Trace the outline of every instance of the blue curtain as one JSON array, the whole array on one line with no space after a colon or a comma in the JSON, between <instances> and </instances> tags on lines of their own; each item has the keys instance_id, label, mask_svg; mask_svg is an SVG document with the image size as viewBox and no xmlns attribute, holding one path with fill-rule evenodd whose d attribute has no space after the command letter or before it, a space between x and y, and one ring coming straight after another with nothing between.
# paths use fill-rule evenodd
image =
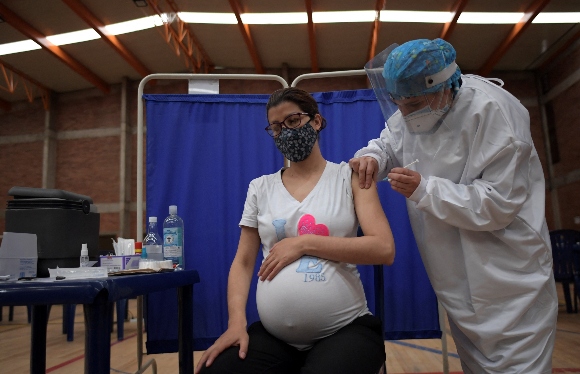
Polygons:
<instances>
[{"instance_id":1,"label":"blue curtain","mask_svg":"<svg viewBox=\"0 0 580 374\"><path fill-rule=\"evenodd\" d=\"M263 128L267 125L265 107L269 95L143 95L146 102L147 134L146 161L146 202L147 216L157 216L160 223L168 214L168 205L178 205L178 215L184 219L185 268L199 270L201 282L194 287L194 349L202 350L211 345L227 326L227 312L226 293L229 268L236 252L240 230L238 226L249 182L256 177L277 171L283 164L283 158ZM391 190L387 183L379 183L381 199L395 236L397 254L394 266L384 268L385 339L426 338L440 338L436 299L426 275L409 225L404 198ZM384 125L384 120L372 90L357 90L313 94L329 124L321 134L321 150L326 159L335 162L346 161L370 139L377 137ZM175 292L162 292L148 295L146 316L148 354L177 351L177 313ZM374 311L373 266L361 266L360 270L370 309ZM258 319L255 303L255 278L250 292L247 310L248 324Z\"/></svg>"}]
</instances>

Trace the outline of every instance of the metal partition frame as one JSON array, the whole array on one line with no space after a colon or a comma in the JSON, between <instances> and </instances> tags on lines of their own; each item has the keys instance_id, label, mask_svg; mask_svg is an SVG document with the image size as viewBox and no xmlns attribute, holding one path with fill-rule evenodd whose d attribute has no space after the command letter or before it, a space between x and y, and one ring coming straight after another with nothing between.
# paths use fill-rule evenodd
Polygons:
<instances>
[{"instance_id":1,"label":"metal partition frame","mask_svg":"<svg viewBox=\"0 0 580 374\"><path fill-rule=\"evenodd\" d=\"M445 327L446 312L439 301L438 304L438 310L440 327L442 334L441 342L442 344L442 358L443 374L449 374L448 352L447 333ZM295 87L301 80L334 77L341 77L357 75L366 75L366 71L363 69L359 70L354 70L333 72L315 73L304 74L299 76L292 82L291 87Z\"/></svg>"},{"instance_id":2,"label":"metal partition frame","mask_svg":"<svg viewBox=\"0 0 580 374\"><path fill-rule=\"evenodd\" d=\"M143 172L143 163L144 159L143 146L144 135L143 114L143 94L145 85L151 80L215 80L226 79L249 80L270 80L279 82L286 89L288 86L287 82L282 78L276 75L240 74L151 74L142 79L138 87L137 108L137 195L137 231L136 238L143 238L143 185L144 181ZM151 365L155 374L156 372L156 361L152 359L142 365L143 351L143 301L142 296L137 296L137 355L138 373L140 373Z\"/></svg>"},{"instance_id":3,"label":"metal partition frame","mask_svg":"<svg viewBox=\"0 0 580 374\"><path fill-rule=\"evenodd\" d=\"M143 217L143 142L144 138L143 133L143 97L144 86L151 80L206 80L210 79L217 80L224 79L271 80L279 82L285 88L289 87L287 83L282 77L275 75L253 74L151 74L141 80L138 90L137 127L137 238L143 237L143 227L142 223ZM312 79L366 75L366 71L363 68L358 70L352 70L332 72L312 73L300 75L292 82L291 87L296 87L301 80ZM440 322L440 326L442 333L442 343L443 373L448 374L449 372L446 329L445 331L445 311L439 302L438 307ZM142 319L142 300L138 299L137 317L138 327L137 352L139 369L141 369L142 357L142 327L139 326ZM290 163L286 159L285 163Z\"/></svg>"},{"instance_id":4,"label":"metal partition frame","mask_svg":"<svg viewBox=\"0 0 580 374\"><path fill-rule=\"evenodd\" d=\"M143 97L144 86L151 80L218 80L222 79L239 80L270 80L279 82L284 88L288 87L287 82L281 77L276 75L254 74L151 74L142 79L138 87L137 110L137 196L137 225L136 238L142 238L143 234L143 185L144 181L143 174L143 139Z\"/></svg>"}]
</instances>

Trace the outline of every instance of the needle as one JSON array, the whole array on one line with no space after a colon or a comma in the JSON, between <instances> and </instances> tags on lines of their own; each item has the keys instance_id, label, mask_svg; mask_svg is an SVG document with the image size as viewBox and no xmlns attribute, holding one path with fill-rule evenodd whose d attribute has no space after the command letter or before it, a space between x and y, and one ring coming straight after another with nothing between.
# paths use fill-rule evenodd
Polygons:
<instances>
[{"instance_id":1,"label":"needle","mask_svg":"<svg viewBox=\"0 0 580 374\"><path fill-rule=\"evenodd\" d=\"M419 160L417 159L407 165L402 168L408 168L414 164L419 162ZM389 183L391 180L390 178L386 178L382 180L387 180Z\"/></svg>"}]
</instances>

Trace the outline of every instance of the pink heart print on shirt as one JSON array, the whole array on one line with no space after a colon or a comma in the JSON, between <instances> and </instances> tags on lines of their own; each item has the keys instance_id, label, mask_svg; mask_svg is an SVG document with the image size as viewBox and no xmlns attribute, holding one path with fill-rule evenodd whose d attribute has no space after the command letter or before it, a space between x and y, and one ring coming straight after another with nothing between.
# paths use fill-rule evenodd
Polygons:
<instances>
[{"instance_id":1,"label":"pink heart print on shirt","mask_svg":"<svg viewBox=\"0 0 580 374\"><path fill-rule=\"evenodd\" d=\"M316 224L315 218L311 214L306 214L301 217L298 223L298 234L300 235L311 234L323 236L329 236L329 230L327 226L323 224Z\"/></svg>"}]
</instances>

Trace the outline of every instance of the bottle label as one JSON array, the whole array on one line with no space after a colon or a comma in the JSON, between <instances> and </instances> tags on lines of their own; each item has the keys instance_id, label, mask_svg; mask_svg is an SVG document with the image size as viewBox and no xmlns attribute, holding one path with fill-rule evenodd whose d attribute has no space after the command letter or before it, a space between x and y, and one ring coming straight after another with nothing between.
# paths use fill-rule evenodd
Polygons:
<instances>
[{"instance_id":1,"label":"bottle label","mask_svg":"<svg viewBox=\"0 0 580 374\"><path fill-rule=\"evenodd\" d=\"M162 246L163 245L145 245L146 253L149 254L156 253L160 254L163 253Z\"/></svg>"},{"instance_id":2,"label":"bottle label","mask_svg":"<svg viewBox=\"0 0 580 374\"><path fill-rule=\"evenodd\" d=\"M164 258L175 258L182 257L183 241L183 233L181 228L164 228L163 231L164 240L163 247L163 252Z\"/></svg>"}]
</instances>

